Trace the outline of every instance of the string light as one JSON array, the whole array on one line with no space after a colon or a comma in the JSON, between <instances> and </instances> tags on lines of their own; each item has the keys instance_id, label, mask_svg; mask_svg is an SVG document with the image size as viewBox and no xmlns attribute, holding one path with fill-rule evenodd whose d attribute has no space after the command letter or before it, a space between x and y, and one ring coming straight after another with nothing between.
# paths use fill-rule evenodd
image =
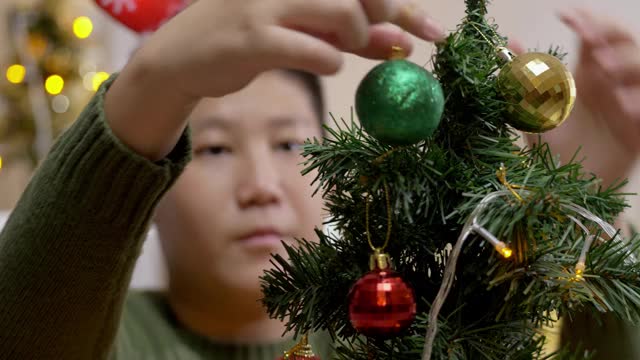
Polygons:
<instances>
[{"instance_id":1,"label":"string light","mask_svg":"<svg viewBox=\"0 0 640 360\"><path fill-rule=\"evenodd\" d=\"M585 264L588 251L595 237L591 234L586 226L578 219L571 215L567 215L568 218L581 228L585 235L585 242L582 249L578 262L574 268L575 274L571 280L574 281L579 281L583 280L584 271L586 267Z\"/></svg>"},{"instance_id":2,"label":"string light","mask_svg":"<svg viewBox=\"0 0 640 360\"><path fill-rule=\"evenodd\" d=\"M504 242L500 242L499 244L495 246L495 249L506 259L510 258L512 256L513 252Z\"/></svg>"},{"instance_id":3,"label":"string light","mask_svg":"<svg viewBox=\"0 0 640 360\"><path fill-rule=\"evenodd\" d=\"M61 93L64 88L64 80L61 76L57 75L51 75L46 79L45 84L45 88L48 93L52 95L57 95Z\"/></svg>"},{"instance_id":4,"label":"string light","mask_svg":"<svg viewBox=\"0 0 640 360\"><path fill-rule=\"evenodd\" d=\"M89 17L81 16L74 19L73 24L73 32L76 37L80 39L85 39L89 37L93 31L93 25L92 21Z\"/></svg>"},{"instance_id":5,"label":"string light","mask_svg":"<svg viewBox=\"0 0 640 360\"><path fill-rule=\"evenodd\" d=\"M483 227L474 222L471 226L472 231L476 233L492 244L498 253L499 253L506 259L510 258L513 254L513 250L508 247L504 242L497 239L493 234Z\"/></svg>"},{"instance_id":6,"label":"string light","mask_svg":"<svg viewBox=\"0 0 640 360\"><path fill-rule=\"evenodd\" d=\"M432 303L428 318L428 325L425 337L424 353L422 359L431 359L434 341L438 330L438 318L440 310L446 299L454 281L456 264L466 240L470 234L474 232L492 244L503 257L508 258L513 255L513 251L503 242L497 239L491 232L479 225L478 220L481 213L488 204L497 198L513 194L514 185L506 186L508 190L496 191L485 196L467 219L458 239L455 244L447 262L438 294ZM584 208L574 203L563 203L559 205L565 209L570 210L595 223L614 241L621 243L622 240L614 227ZM575 273L571 281L583 281L586 268L586 261L588 249L595 238L581 222L571 215L566 216L582 228L586 236L585 243L579 259L574 269ZM636 256L628 250L625 259L625 264L633 264L637 263ZM529 195L532 191L520 186L522 195ZM498 174L499 180L504 179L502 176L503 172L499 170Z\"/></svg>"},{"instance_id":7,"label":"string light","mask_svg":"<svg viewBox=\"0 0 640 360\"><path fill-rule=\"evenodd\" d=\"M457 261L461 253L466 240L473 231L492 244L503 257L508 258L513 255L513 251L507 247L505 243L497 239L490 231L479 225L478 220L482 212L489 203L500 197L512 194L508 189L491 193L484 197L467 219L458 239L449 255L438 294L432 303L428 318L428 324L423 354L422 359L431 359L434 341L438 330L438 319L440 311L449 293L454 281ZM522 190L526 193L530 192L527 190Z\"/></svg>"},{"instance_id":8,"label":"string light","mask_svg":"<svg viewBox=\"0 0 640 360\"><path fill-rule=\"evenodd\" d=\"M97 91L100 87L102 83L108 79L110 75L106 72L97 72L93 77L92 81L92 85L93 91Z\"/></svg>"},{"instance_id":9,"label":"string light","mask_svg":"<svg viewBox=\"0 0 640 360\"><path fill-rule=\"evenodd\" d=\"M579 281L583 280L584 276L584 273L586 266L584 262L578 262L575 267L575 274L574 279L575 281Z\"/></svg>"},{"instance_id":10,"label":"string light","mask_svg":"<svg viewBox=\"0 0 640 360\"><path fill-rule=\"evenodd\" d=\"M15 64L8 67L6 73L6 77L9 82L15 84L19 84L23 82L25 78L26 74L26 69L23 65L17 64Z\"/></svg>"}]
</instances>

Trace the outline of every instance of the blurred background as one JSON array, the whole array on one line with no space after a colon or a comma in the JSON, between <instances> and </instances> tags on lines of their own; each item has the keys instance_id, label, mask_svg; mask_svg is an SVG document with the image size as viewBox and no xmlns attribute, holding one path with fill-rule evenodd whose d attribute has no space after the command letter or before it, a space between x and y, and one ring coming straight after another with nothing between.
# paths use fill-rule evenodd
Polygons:
<instances>
[{"instance_id":1,"label":"blurred background","mask_svg":"<svg viewBox=\"0 0 640 360\"><path fill-rule=\"evenodd\" d=\"M57 135L72 123L102 81L125 64L132 51L144 40L144 35L139 35L120 24L104 13L93 0L1 0L0 5L0 154L2 161L0 172L0 224L17 201L38 163L48 151ZM637 21L640 5L637 0L566 0L493 0L489 13L500 26L502 34L517 39L527 47L545 50L552 45L559 45L569 53L568 62L573 63L577 46L573 34L557 19L557 11L579 6L587 7L609 16L626 25L640 40L640 25ZM336 117L349 119L356 87L366 72L374 66L375 62L349 57L346 65L339 74L325 79L328 110ZM152 232L134 278L134 287L158 287L164 280L160 252ZM449 29L453 31L464 14L464 0L417 0ZM428 67L433 49L431 45L418 42L411 60ZM630 196L631 207L624 217L630 222L640 226L640 199ZM632 193L640 191L640 170L636 170L631 177L627 190ZM105 4L120 3L123 7L132 0L97 0Z\"/></svg>"}]
</instances>

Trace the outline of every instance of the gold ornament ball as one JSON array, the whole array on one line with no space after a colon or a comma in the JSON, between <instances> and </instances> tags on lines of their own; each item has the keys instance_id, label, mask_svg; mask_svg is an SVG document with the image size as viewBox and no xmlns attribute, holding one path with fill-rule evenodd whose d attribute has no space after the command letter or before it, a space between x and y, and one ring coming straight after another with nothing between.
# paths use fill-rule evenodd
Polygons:
<instances>
[{"instance_id":1,"label":"gold ornament ball","mask_svg":"<svg viewBox=\"0 0 640 360\"><path fill-rule=\"evenodd\" d=\"M524 132L541 133L557 127L567 119L573 108L576 96L576 89L575 82L571 74L560 60L550 54L535 52L531 52L516 57L503 67L498 77L498 90L507 103L508 123L515 128Z\"/></svg>"}]
</instances>

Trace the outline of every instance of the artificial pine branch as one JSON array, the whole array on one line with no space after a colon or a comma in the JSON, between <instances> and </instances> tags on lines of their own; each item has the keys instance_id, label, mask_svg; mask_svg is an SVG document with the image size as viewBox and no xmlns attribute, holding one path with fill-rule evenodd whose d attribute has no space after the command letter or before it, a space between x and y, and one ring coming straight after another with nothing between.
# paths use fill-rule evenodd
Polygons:
<instances>
[{"instance_id":1,"label":"artificial pine branch","mask_svg":"<svg viewBox=\"0 0 640 360\"><path fill-rule=\"evenodd\" d=\"M506 189L505 181L519 186L519 196L502 197L488 205L478 220L485 228L514 249L513 259L503 260L489 244L477 236L469 239L459 258L455 282L439 316L439 329L434 346L432 359L583 359L589 353L564 349L553 355L542 355L543 337L536 328L551 321L549 314L553 312L570 318L577 311L610 312L629 321L640 321L640 265L636 262L640 240L637 235L624 244L595 231L594 223L584 222L598 236L588 253L585 276L580 279L574 269L585 243L584 230L573 222L566 204L581 206L605 221L612 222L626 206L620 183L605 189L592 174L585 174L577 160L561 165L545 143L522 149L515 145L518 136L504 123L506 106L496 91L495 78L500 66L494 45L486 40L500 38L495 25L486 22L487 1L467 0L467 16L458 29L437 50L433 68L443 86L447 104L440 127L432 139L414 146L396 147L382 144L362 131L354 120L338 122L328 129L329 138L305 144L306 172L317 171L315 184L325 197L331 225L337 229L336 237L319 233L319 244L302 239L297 247L286 246L288 259L276 255L273 268L263 276L264 303L271 316L287 320L287 330L299 333L327 328L339 341L337 359L417 359L422 352L429 308L440 286L448 254L447 250L459 235L463 224L487 194ZM388 184L392 210L392 238L387 251L394 260L396 269L415 290L419 315L414 325L399 337L386 341L359 337L348 321L348 295L350 287L367 271L370 248L366 235L366 201L370 200L370 225L373 244L383 244L387 225L387 214L383 184ZM506 180L497 176L497 171L504 166ZM561 57L559 48L551 51Z\"/></svg>"}]
</instances>

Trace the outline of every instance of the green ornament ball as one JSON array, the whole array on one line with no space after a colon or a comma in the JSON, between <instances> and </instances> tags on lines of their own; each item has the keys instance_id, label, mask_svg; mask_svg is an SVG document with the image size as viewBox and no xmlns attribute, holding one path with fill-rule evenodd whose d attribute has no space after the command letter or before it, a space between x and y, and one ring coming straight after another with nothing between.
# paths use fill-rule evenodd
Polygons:
<instances>
[{"instance_id":1,"label":"green ornament ball","mask_svg":"<svg viewBox=\"0 0 640 360\"><path fill-rule=\"evenodd\" d=\"M379 141L391 145L410 145L428 139L438 127L444 110L444 98L443 91L439 82L432 74L423 68L411 62L401 59L387 61L373 68L364 78L357 89L355 102L356 112L364 130Z\"/></svg>"}]
</instances>

